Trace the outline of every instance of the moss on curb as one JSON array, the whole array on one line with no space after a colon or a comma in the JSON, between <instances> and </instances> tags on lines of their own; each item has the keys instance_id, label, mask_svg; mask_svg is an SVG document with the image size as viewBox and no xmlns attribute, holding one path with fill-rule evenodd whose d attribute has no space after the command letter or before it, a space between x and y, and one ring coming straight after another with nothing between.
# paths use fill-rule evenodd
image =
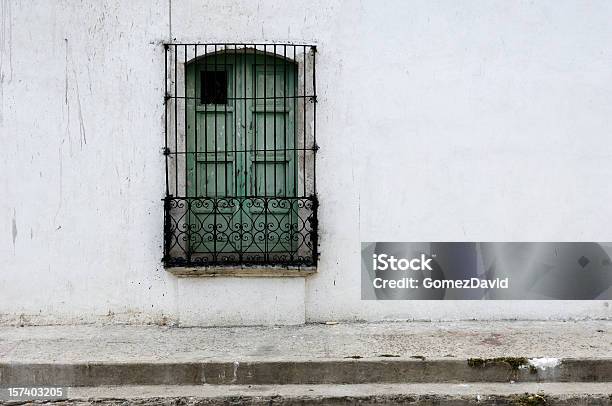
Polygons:
<instances>
[{"instance_id":1,"label":"moss on curb","mask_svg":"<svg viewBox=\"0 0 612 406\"><path fill-rule=\"evenodd\" d=\"M524 357L501 357L497 358L491 358L487 359L477 358L469 358L467 361L469 366L476 368L482 368L488 365L493 364L504 363L510 366L511 369L515 371L521 367L525 367L529 366L528 358ZM530 372L537 372L534 367L530 366Z\"/></svg>"},{"instance_id":2,"label":"moss on curb","mask_svg":"<svg viewBox=\"0 0 612 406\"><path fill-rule=\"evenodd\" d=\"M537 394L532 394L526 393L522 395L517 395L512 398L512 404L518 406L543 406L548 404L545 396Z\"/></svg>"}]
</instances>

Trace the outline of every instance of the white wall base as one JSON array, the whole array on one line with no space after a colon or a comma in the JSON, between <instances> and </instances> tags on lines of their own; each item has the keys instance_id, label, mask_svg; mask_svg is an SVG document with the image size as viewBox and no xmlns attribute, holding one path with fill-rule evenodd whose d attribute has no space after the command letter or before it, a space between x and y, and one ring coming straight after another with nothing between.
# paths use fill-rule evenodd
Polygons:
<instances>
[{"instance_id":1,"label":"white wall base","mask_svg":"<svg viewBox=\"0 0 612 406\"><path fill-rule=\"evenodd\" d=\"M179 326L221 326L244 325L286 325L303 324L305 320L305 284L303 278L255 278L218 277L214 278L182 278L178 279L177 310Z\"/></svg>"}]
</instances>

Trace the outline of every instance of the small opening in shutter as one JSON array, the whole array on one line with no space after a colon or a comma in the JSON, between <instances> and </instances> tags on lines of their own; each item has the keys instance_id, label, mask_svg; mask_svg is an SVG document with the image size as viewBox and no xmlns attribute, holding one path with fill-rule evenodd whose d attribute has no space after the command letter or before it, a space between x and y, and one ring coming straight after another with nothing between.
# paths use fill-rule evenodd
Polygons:
<instances>
[{"instance_id":1,"label":"small opening in shutter","mask_svg":"<svg viewBox=\"0 0 612 406\"><path fill-rule=\"evenodd\" d=\"M201 104L227 104L227 71L201 71Z\"/></svg>"}]
</instances>

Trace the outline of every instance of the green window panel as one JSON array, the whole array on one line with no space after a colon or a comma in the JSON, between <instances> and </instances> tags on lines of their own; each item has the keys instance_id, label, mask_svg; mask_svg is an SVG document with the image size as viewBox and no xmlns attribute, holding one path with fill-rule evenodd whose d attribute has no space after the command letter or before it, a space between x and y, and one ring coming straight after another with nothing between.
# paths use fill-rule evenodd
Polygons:
<instances>
[{"instance_id":1,"label":"green window panel","mask_svg":"<svg viewBox=\"0 0 612 406\"><path fill-rule=\"evenodd\" d=\"M297 68L294 62L277 56L260 53L244 54L228 52L205 56L189 63L186 70L186 133L187 197L215 197L228 199L208 200L201 204L195 203L188 213L187 221L191 232L189 245L191 253L293 253L299 240L292 237L292 232L298 230L298 201L273 199L277 197L297 197L298 160L296 150L296 88Z\"/></svg>"}]
</instances>

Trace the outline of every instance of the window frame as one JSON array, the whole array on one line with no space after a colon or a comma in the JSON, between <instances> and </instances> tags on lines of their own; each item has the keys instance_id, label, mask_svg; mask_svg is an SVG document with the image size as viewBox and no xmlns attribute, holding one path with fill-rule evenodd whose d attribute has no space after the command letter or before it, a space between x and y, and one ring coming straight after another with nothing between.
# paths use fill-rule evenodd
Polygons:
<instances>
[{"instance_id":1,"label":"window frame","mask_svg":"<svg viewBox=\"0 0 612 406\"><path fill-rule=\"evenodd\" d=\"M178 275L191 274L195 268L226 272L247 267L271 269L274 275L284 274L284 271L316 269L319 254L318 245L318 200L316 192L316 115L315 46L288 44L165 44L165 132L166 194L164 198L164 266ZM188 221L180 220L180 209L192 214L194 207L205 202L210 203L218 213L223 205L237 204L227 199L238 199L240 196L189 196L187 192L189 167L187 155L194 154L195 158L203 152L196 147L192 152L189 147L188 116L191 107L196 118L200 113L219 112L235 114L240 93L235 93L239 54L248 56L251 51L253 56L253 80L259 64L265 67L269 58L274 58L274 69L283 66L286 81L289 63L295 64L294 82L295 90L293 94L294 134L301 137L300 146L296 137L293 149L299 151L296 155L301 164L296 163L296 196L281 196L248 197L248 199L259 199L263 212L270 217L274 216L273 206L284 207L291 198L295 213L301 228L291 225L280 231L272 231L267 218L263 232L267 247L263 256L242 257L248 252L240 252L237 258L220 251L211 253L213 260L194 260L189 248L185 249L180 240L186 238L190 245L194 234L201 233ZM202 74L211 71L226 71L227 93L226 103L202 103ZM285 257L274 255L274 251L268 251L267 240L275 233L291 233L291 242L297 234L302 251L290 249ZM265 113L269 106L274 108L273 114L290 114L286 105L278 106L290 96L284 93L282 97L274 96L273 106L265 105L270 101L254 99L250 107L253 115L258 114L262 106ZM187 92L188 68L192 63L196 67L195 86L192 103ZM264 151L264 163L273 152L275 159L279 149ZM302 60L295 58L298 48L303 49ZM185 171L185 181L179 180L178 173ZM288 48L293 49L293 60L286 53ZM245 109L249 98L246 93L243 97ZM184 127L180 128L179 123L184 112ZM216 58L212 64L206 63L209 57ZM242 223L241 228L242 237L247 234ZM235 144L233 154L238 157L238 148ZM264 64L256 63L260 56L264 59ZM194 52L190 55L187 47L194 47ZM227 60L219 63L220 54ZM213 229L218 229L216 217ZM181 97L181 84L185 88ZM276 126L273 137L276 143ZM288 119L283 117L285 127ZM194 127L198 127L197 117ZM274 169L275 178L278 169Z\"/></svg>"}]
</instances>

